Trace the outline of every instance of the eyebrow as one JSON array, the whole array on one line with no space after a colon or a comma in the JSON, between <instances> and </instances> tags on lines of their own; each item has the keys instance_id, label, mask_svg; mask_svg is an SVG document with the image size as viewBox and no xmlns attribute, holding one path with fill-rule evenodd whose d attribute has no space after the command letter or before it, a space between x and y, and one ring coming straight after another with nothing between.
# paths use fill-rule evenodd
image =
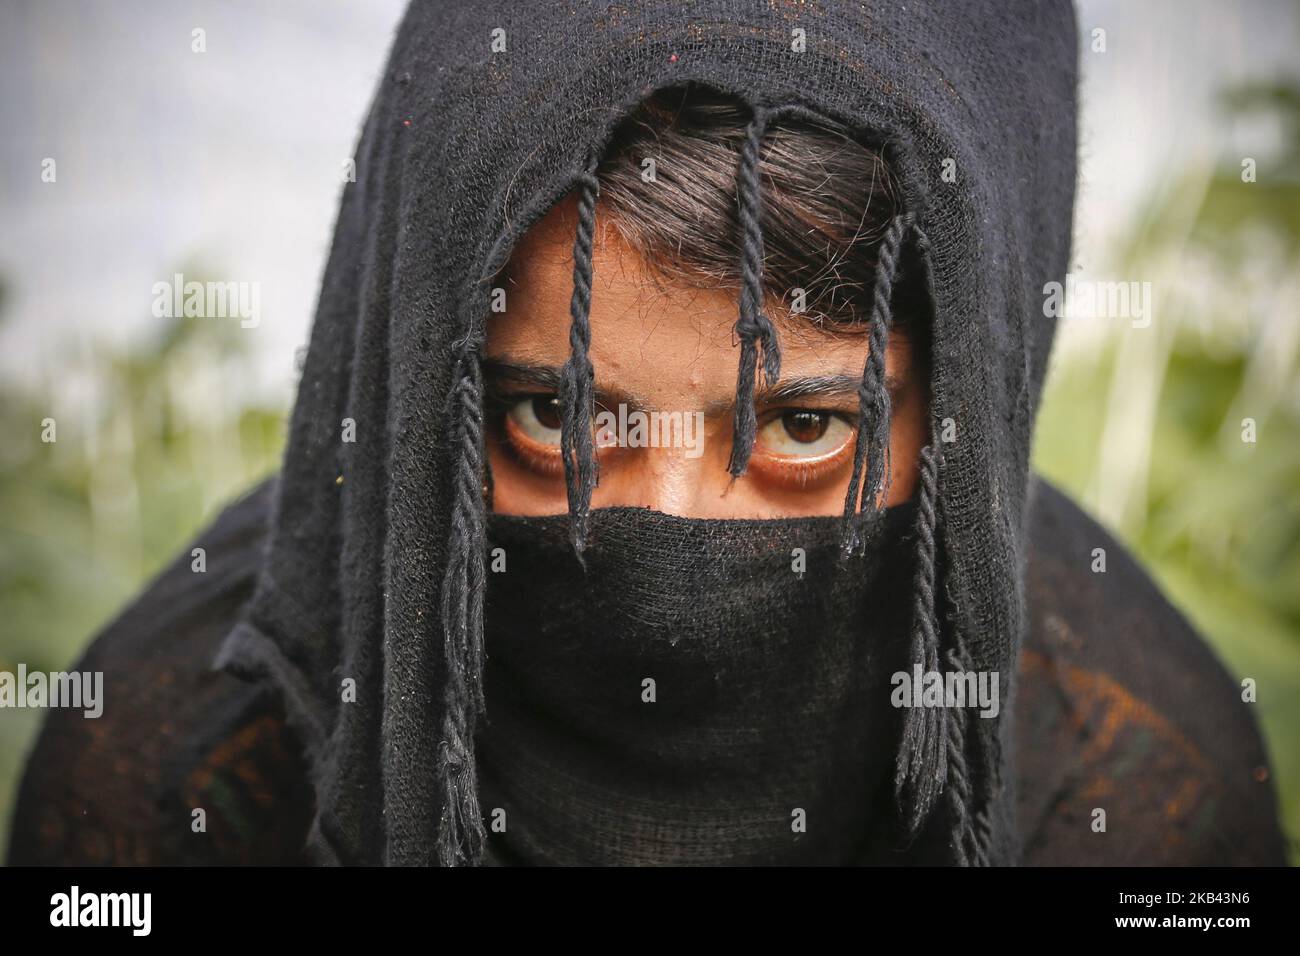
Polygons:
<instances>
[{"instance_id":1,"label":"eyebrow","mask_svg":"<svg viewBox=\"0 0 1300 956\"><path fill-rule=\"evenodd\" d=\"M558 391L562 380L561 367L516 363L493 359L483 360L484 375L500 382L507 382L514 385L535 387Z\"/></svg>"},{"instance_id":2,"label":"eyebrow","mask_svg":"<svg viewBox=\"0 0 1300 956\"><path fill-rule=\"evenodd\" d=\"M861 375L798 376L780 381L774 387L757 389L754 402L768 405L814 397L839 397L856 394L861 382ZM483 362L484 374L496 385L506 384L559 392L562 380L562 367L488 359ZM653 404L621 390L597 387L596 399L603 407L615 407L622 403L634 408L647 409ZM733 410L734 395L707 402L702 409L707 417ZM886 387L892 393L900 391L902 381L892 374L887 376Z\"/></svg>"}]
</instances>

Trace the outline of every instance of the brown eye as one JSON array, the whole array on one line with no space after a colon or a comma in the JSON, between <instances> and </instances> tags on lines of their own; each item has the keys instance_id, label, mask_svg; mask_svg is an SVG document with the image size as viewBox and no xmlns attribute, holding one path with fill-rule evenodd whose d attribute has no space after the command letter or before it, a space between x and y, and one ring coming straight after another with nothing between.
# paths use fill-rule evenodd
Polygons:
<instances>
[{"instance_id":1,"label":"brown eye","mask_svg":"<svg viewBox=\"0 0 1300 956\"><path fill-rule=\"evenodd\" d=\"M561 417L558 396L538 396L532 399L533 413L538 421L544 428L557 430L561 428Z\"/></svg>"},{"instance_id":2,"label":"brown eye","mask_svg":"<svg viewBox=\"0 0 1300 956\"><path fill-rule=\"evenodd\" d=\"M853 429L840 415L823 410L790 408L777 411L765 424L761 424L756 439L756 450L769 455L808 459L831 454L840 448L852 437Z\"/></svg>"},{"instance_id":3,"label":"brown eye","mask_svg":"<svg viewBox=\"0 0 1300 956\"><path fill-rule=\"evenodd\" d=\"M508 410L508 418L523 436L541 445L559 447L561 435L561 418L558 397L553 395L541 395L532 397L521 398Z\"/></svg>"},{"instance_id":4,"label":"brown eye","mask_svg":"<svg viewBox=\"0 0 1300 956\"><path fill-rule=\"evenodd\" d=\"M831 418L830 414L804 410L793 410L784 412L781 420L786 433L796 442L803 444L810 444L821 438L826 432L829 426Z\"/></svg>"}]
</instances>

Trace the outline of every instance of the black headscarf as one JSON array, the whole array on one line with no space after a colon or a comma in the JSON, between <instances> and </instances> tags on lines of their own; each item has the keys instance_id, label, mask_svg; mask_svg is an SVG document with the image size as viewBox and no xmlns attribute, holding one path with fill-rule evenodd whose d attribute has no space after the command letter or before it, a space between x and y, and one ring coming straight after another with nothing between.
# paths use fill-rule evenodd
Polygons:
<instances>
[{"instance_id":1,"label":"black headscarf","mask_svg":"<svg viewBox=\"0 0 1300 956\"><path fill-rule=\"evenodd\" d=\"M881 366L893 277L904 258L923 276L932 301L930 443L922 455L915 531L909 656L927 668L999 672L1003 704L996 720L931 707L908 710L897 735L897 787L908 832L942 819L946 860L961 863L1011 863L1017 856L1010 769L1011 679L1025 624L1023 587L1030 437L1054 327L1041 311L1042 287L1067 271L1074 189L1076 46L1074 14L1067 0L963 3L829 2L754 4L740 0L610 3L471 1L412 4L400 28L356 153L357 177L345 190L293 418L270 546L247 617L226 640L219 664L274 683L306 748L318 801L310 846L320 862L409 864L479 862L484 848L474 739L487 701L483 676L490 482L485 463L481 355L494 280L522 235L571 190L580 196L570 359L562 391L572 544L583 553L595 470L589 431L578 427L591 404L592 370L587 357L591 243L599 158L620 122L654 91L695 82L748 103L754 118L736 170L742 242L736 437L730 470L743 474L754 430L750 400L756 381L779 374L779 341L761 306L762 227L755 166L767 124L790 116L831 119L885 153L901 186L901 210L881 246L874 294L871 358L863 364L861 443L853 485L879 490L889 413ZM846 521L845 552L870 537L871 515Z\"/></svg>"}]
</instances>

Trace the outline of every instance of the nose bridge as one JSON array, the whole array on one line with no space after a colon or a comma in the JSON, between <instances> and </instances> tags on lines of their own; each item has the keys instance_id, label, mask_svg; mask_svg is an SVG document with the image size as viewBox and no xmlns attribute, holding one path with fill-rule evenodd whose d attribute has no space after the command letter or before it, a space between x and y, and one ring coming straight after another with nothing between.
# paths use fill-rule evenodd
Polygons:
<instances>
[{"instance_id":1,"label":"nose bridge","mask_svg":"<svg viewBox=\"0 0 1300 956\"><path fill-rule=\"evenodd\" d=\"M673 515L686 516L699 514L697 499L704 484L701 480L702 463L700 459L691 459L685 454L683 449L674 447L644 449L646 460L644 494L644 504L652 509Z\"/></svg>"}]
</instances>

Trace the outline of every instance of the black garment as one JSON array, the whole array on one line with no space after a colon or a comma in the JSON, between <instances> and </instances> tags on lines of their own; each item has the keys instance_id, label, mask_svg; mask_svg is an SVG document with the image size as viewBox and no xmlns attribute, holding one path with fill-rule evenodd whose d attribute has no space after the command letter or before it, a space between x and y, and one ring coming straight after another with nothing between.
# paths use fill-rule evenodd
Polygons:
<instances>
[{"instance_id":1,"label":"black garment","mask_svg":"<svg viewBox=\"0 0 1300 956\"><path fill-rule=\"evenodd\" d=\"M357 181L346 186L294 415L267 555L250 609L222 650L223 665L275 686L305 747L317 800L312 853L321 862L412 864L473 860L481 847L475 736L482 700L485 505L481 354L494 279L523 234L569 191L590 201L593 169L620 122L652 91L694 83L739 97L753 110L756 141L766 118L797 116L830 119L884 153L897 180L902 213L889 232L930 295L930 425L952 434L932 455L939 496L915 538L944 573L913 616L918 663L1011 674L1025 635L1024 570L1030 436L1055 324L1041 314L1042 287L1067 271L1075 177L1076 27L1067 0L962 3L832 2L792 5L730 0L605 2L472 0L413 4L402 23L357 150ZM999 718L985 721L939 708L909 711L896 747L910 812L920 822L950 820L952 858L1006 863L1015 858L1014 686L1006 686ZM743 289L738 324L741 383L754 372L755 340L772 335ZM566 422L590 378L577 334ZM737 188L752 200L753 168L741 160ZM745 231L745 256L762 235L759 222ZM341 702L343 679L356 681L356 703ZM343 421L355 422L355 442L339 440ZM586 323L580 296L575 296L575 329Z\"/></svg>"},{"instance_id":2,"label":"black garment","mask_svg":"<svg viewBox=\"0 0 1300 956\"><path fill-rule=\"evenodd\" d=\"M496 860L545 864L840 864L887 860L901 837L878 824L892 815L892 782L900 713L890 705L890 676L907 665L908 588L913 502L870 515L864 525L865 561L839 562L841 522L838 518L696 521L636 507L593 511L583 563L573 555L566 515L542 519L492 515L488 536L510 585L488 589L485 686L490 706L477 738L481 804L497 821L487 851Z\"/></svg>"},{"instance_id":3,"label":"black garment","mask_svg":"<svg viewBox=\"0 0 1300 956\"><path fill-rule=\"evenodd\" d=\"M1026 865L1281 865L1285 859L1269 765L1249 706L1241 702L1235 681L1117 543L1057 491L1039 480L1033 497L1027 588L1030 627L1020 659L1020 704L1016 717L1020 840ZM308 862L305 841L313 816L313 794L299 743L285 724L277 695L208 668L210 657L251 592L270 518L274 486L268 483L229 509L194 541L210 556L207 574L192 573L187 549L92 645L77 668L104 670L106 698L118 702L94 722L64 710L50 711L29 762L15 806L9 864L267 864ZM1095 546L1108 550L1108 572L1099 576L1089 570ZM193 834L190 813L197 806L208 810L207 833ZM1092 809L1107 809L1107 834L1092 832Z\"/></svg>"}]
</instances>

